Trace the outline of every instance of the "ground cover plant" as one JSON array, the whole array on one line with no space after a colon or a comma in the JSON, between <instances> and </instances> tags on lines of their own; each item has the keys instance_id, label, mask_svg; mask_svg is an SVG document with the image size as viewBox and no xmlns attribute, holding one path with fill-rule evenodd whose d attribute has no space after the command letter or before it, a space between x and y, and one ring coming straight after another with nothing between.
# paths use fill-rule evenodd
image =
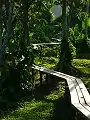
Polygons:
<instances>
[{"instance_id":1,"label":"ground cover plant","mask_svg":"<svg viewBox=\"0 0 90 120\"><path fill-rule=\"evenodd\" d=\"M16 108L11 110L9 108L7 112L4 113L2 110L0 120L57 120L55 119L59 120L60 118L64 120L66 120L67 114L71 114L70 111L70 106L68 106L67 101L67 99L65 97L65 85L64 81L63 81L59 79L58 82L55 83L51 85L47 88L45 84L44 85L42 91L40 87L40 86L35 90L33 96L29 95L30 96L25 96L24 98L19 101ZM78 71L77 77L81 78L85 84L89 91L90 81L90 60L86 59L74 59L72 63L75 68L77 68L77 73ZM56 65L58 60L57 58L52 58L51 61L53 60L54 62L55 63L51 62L49 64L48 59L50 59L45 57L45 59L43 59L42 66L52 69L52 64L54 64L53 68L55 68ZM77 118L75 114L75 117L72 119L78 120L78 116ZM64 113L65 112L67 113L65 118ZM46 64L43 63L46 61ZM39 61L39 60L40 59L36 60ZM57 80L56 77L55 80ZM72 74L75 75L77 74ZM57 117L58 115L58 119ZM68 113L67 112L68 111Z\"/></svg>"},{"instance_id":2,"label":"ground cover plant","mask_svg":"<svg viewBox=\"0 0 90 120\"><path fill-rule=\"evenodd\" d=\"M90 54L90 0L30 0L0 0L0 107L1 117L0 119L5 120L29 120L27 119L36 120L34 119L43 120L58 120L62 119L67 120L68 115L75 113L70 111L69 112L70 105L64 93L66 92L64 88L65 87L64 82L59 80L59 82L55 83L51 82L50 87L43 83L43 91L39 85L40 81L40 76L38 71L35 77L32 68L33 64L37 65L72 75L82 79L86 86L89 92L90 86L90 62L89 58ZM41 44L33 46L34 44L43 43L50 43L53 42L57 42L58 44L54 46L50 44L50 45ZM52 81L54 78L57 82L57 78L52 77L51 79L49 75L49 81ZM81 57L84 58L87 56L88 60L86 59L80 59ZM76 115L74 115L73 119L77 120ZM48 76L43 75L43 79ZM36 79L36 81L33 80L34 76ZM59 11L59 17L57 14ZM77 57L79 59L73 59ZM54 8L55 11L51 10ZM57 12L57 7L59 8ZM23 96L25 98L23 101ZM68 120L69 119L71 120L71 116Z\"/></svg>"},{"instance_id":3,"label":"ground cover plant","mask_svg":"<svg viewBox=\"0 0 90 120\"><path fill-rule=\"evenodd\" d=\"M78 77L81 78L82 82L83 81L87 88L90 93L90 59L74 59L73 61L73 65L76 69L77 67L77 74L73 74L73 75Z\"/></svg>"},{"instance_id":4,"label":"ground cover plant","mask_svg":"<svg viewBox=\"0 0 90 120\"><path fill-rule=\"evenodd\" d=\"M49 86L51 88L45 89L48 87L44 86L43 87L42 91L41 92L41 88L37 88L36 92L35 90L34 92L34 96L28 96L24 97L21 101L19 101L17 106L15 110L12 109L11 112L9 109L8 111L4 113L2 112L0 119L1 120L52 120L54 116L55 117L56 117L55 112L55 107L57 103L58 100L60 99L64 99L64 82L62 85L59 81L59 83L57 83L53 85Z\"/></svg>"}]
</instances>

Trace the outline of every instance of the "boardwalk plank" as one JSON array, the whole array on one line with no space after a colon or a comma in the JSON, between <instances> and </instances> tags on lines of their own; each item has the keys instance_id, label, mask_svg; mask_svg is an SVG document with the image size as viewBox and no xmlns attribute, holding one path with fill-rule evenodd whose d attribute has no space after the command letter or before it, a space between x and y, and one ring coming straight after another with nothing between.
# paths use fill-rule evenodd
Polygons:
<instances>
[{"instance_id":1,"label":"boardwalk plank","mask_svg":"<svg viewBox=\"0 0 90 120\"><path fill-rule=\"evenodd\" d=\"M90 96L85 86L81 80L77 78L63 73L52 70L47 69L42 67L37 66L33 66L33 68L42 72L48 74L59 77L60 78L62 78L66 80L69 88L71 99L71 104L83 115L85 115L83 116L90 120Z\"/></svg>"}]
</instances>

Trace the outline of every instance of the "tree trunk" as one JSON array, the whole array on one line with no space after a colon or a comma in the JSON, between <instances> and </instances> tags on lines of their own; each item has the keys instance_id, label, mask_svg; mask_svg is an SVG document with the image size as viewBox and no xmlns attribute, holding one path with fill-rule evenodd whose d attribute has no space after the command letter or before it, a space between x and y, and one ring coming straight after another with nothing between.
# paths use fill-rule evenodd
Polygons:
<instances>
[{"instance_id":1,"label":"tree trunk","mask_svg":"<svg viewBox=\"0 0 90 120\"><path fill-rule=\"evenodd\" d=\"M24 37L25 43L28 43L29 42L29 38L28 25L28 0L24 0L24 16L23 21L24 19L23 23L24 33Z\"/></svg>"},{"instance_id":2,"label":"tree trunk","mask_svg":"<svg viewBox=\"0 0 90 120\"><path fill-rule=\"evenodd\" d=\"M71 22L72 16L73 6L73 2L69 0L69 11L68 15L69 13L67 20L68 18L68 25L67 23L68 29L69 30Z\"/></svg>"},{"instance_id":3,"label":"tree trunk","mask_svg":"<svg viewBox=\"0 0 90 120\"><path fill-rule=\"evenodd\" d=\"M0 0L0 64L2 60L1 61L2 55L2 2Z\"/></svg>"},{"instance_id":4,"label":"tree trunk","mask_svg":"<svg viewBox=\"0 0 90 120\"><path fill-rule=\"evenodd\" d=\"M7 19L8 17L7 24L6 37L6 38L3 43L1 47L0 60L0 66L2 63L2 58L5 52L5 48L9 45L10 40L12 36L12 20L13 6L13 0L10 0L8 3L8 8L10 8L6 10L8 10L8 15Z\"/></svg>"},{"instance_id":5,"label":"tree trunk","mask_svg":"<svg viewBox=\"0 0 90 120\"><path fill-rule=\"evenodd\" d=\"M87 21L87 17L86 19L86 23L85 26L86 24L85 36L86 40L88 40L88 30ZM88 15L89 11L89 4L87 4L86 7L86 12Z\"/></svg>"},{"instance_id":6,"label":"tree trunk","mask_svg":"<svg viewBox=\"0 0 90 120\"><path fill-rule=\"evenodd\" d=\"M13 9L14 5L13 0L9 0L11 1L7 4L9 4L8 16L8 20L7 25L8 23L7 28L7 34L6 38L7 36L6 41L6 45L8 45L8 42L9 44L11 37L12 39L12 21L13 13Z\"/></svg>"},{"instance_id":7,"label":"tree trunk","mask_svg":"<svg viewBox=\"0 0 90 120\"><path fill-rule=\"evenodd\" d=\"M23 48L22 48L24 52L22 53L25 57L25 63L29 65L30 65L31 68L33 61L32 45L29 39L29 31L28 20L29 22L28 15L29 4L30 6L29 1L30 0L24 0L23 3L24 1L23 6L24 7L23 14L23 39L22 44L23 42ZM29 50L27 49L29 46ZM22 46L21 45L21 47L22 47Z\"/></svg>"},{"instance_id":8,"label":"tree trunk","mask_svg":"<svg viewBox=\"0 0 90 120\"><path fill-rule=\"evenodd\" d=\"M60 59L59 63L60 69L61 71L67 73L70 65L71 65L71 54L68 40L68 27L67 22L68 24L67 19L67 13L66 9L67 5L67 0L63 0L62 5L62 29L63 33L62 31L62 36L61 47L60 45L61 49L60 54Z\"/></svg>"}]
</instances>

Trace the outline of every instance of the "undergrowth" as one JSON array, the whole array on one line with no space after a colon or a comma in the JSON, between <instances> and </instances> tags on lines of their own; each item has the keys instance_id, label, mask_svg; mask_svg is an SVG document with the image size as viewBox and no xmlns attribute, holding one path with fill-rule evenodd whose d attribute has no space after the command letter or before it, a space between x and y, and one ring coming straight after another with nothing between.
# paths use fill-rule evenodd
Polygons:
<instances>
[{"instance_id":1,"label":"undergrowth","mask_svg":"<svg viewBox=\"0 0 90 120\"><path fill-rule=\"evenodd\" d=\"M78 73L77 77L81 78L82 82L83 81L87 88L90 93L90 60L88 59L74 59L73 61L73 65L76 69L77 67Z\"/></svg>"},{"instance_id":2,"label":"undergrowth","mask_svg":"<svg viewBox=\"0 0 90 120\"><path fill-rule=\"evenodd\" d=\"M1 111L0 120L60 120L55 116L62 116L63 120L66 119L68 112L66 111L69 111L64 102L64 92L65 94L64 86L63 82L59 82L57 85L52 88L53 87L49 86L46 91L45 89L44 91L40 89L39 91L35 89L34 96L32 96L30 95L23 100L23 98L19 103L18 101L18 105L16 109L11 111L12 110L9 110L6 112ZM88 89L89 91L90 85L90 60L84 59L74 59L72 65L73 63L73 68L74 66L77 70L78 74L74 74L74 76L76 76L82 79L82 80ZM56 58L52 57L49 62L49 58L43 58L42 65L43 66L47 68L53 69L58 62L58 58ZM36 58L36 63L40 65L40 62L38 58ZM56 107L56 103L57 105L59 107ZM46 89L46 87L44 88ZM63 114L62 112L63 110Z\"/></svg>"},{"instance_id":3,"label":"undergrowth","mask_svg":"<svg viewBox=\"0 0 90 120\"><path fill-rule=\"evenodd\" d=\"M1 116L0 120L52 120L53 118L54 111L55 107L55 105L57 101L58 100L64 96L64 86L60 83L59 82L56 86L55 88L55 86L53 87L49 86L51 87L45 90L41 90L43 91L37 89L34 94L34 96L28 96L20 101L19 103L18 101L18 105L16 109L14 111L12 108L12 111L8 110L8 112L4 113L2 112L0 116Z\"/></svg>"}]
</instances>

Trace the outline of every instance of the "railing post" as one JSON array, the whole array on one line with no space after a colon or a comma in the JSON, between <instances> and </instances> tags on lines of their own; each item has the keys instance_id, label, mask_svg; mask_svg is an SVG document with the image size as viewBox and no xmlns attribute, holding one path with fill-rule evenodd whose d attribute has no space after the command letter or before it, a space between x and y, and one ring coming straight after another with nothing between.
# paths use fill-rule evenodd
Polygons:
<instances>
[{"instance_id":1,"label":"railing post","mask_svg":"<svg viewBox=\"0 0 90 120\"><path fill-rule=\"evenodd\" d=\"M42 66L42 46L40 46L40 66Z\"/></svg>"},{"instance_id":2,"label":"railing post","mask_svg":"<svg viewBox=\"0 0 90 120\"><path fill-rule=\"evenodd\" d=\"M42 72L40 70L40 85L42 88Z\"/></svg>"},{"instance_id":3,"label":"railing post","mask_svg":"<svg viewBox=\"0 0 90 120\"><path fill-rule=\"evenodd\" d=\"M34 96L35 83L35 71L36 70L32 69L32 95Z\"/></svg>"},{"instance_id":4,"label":"railing post","mask_svg":"<svg viewBox=\"0 0 90 120\"><path fill-rule=\"evenodd\" d=\"M66 79L65 81L65 96L68 102L71 103L70 93L69 90L68 85Z\"/></svg>"},{"instance_id":5,"label":"railing post","mask_svg":"<svg viewBox=\"0 0 90 120\"><path fill-rule=\"evenodd\" d=\"M68 117L67 115L68 119L68 120L71 119L69 120L74 120L75 119L75 115L76 113L74 109L71 104L71 98L68 86L66 79L65 82L65 98L67 101L68 107L69 105L68 112Z\"/></svg>"},{"instance_id":6,"label":"railing post","mask_svg":"<svg viewBox=\"0 0 90 120\"><path fill-rule=\"evenodd\" d=\"M46 83L48 86L48 74L46 74Z\"/></svg>"}]
</instances>

